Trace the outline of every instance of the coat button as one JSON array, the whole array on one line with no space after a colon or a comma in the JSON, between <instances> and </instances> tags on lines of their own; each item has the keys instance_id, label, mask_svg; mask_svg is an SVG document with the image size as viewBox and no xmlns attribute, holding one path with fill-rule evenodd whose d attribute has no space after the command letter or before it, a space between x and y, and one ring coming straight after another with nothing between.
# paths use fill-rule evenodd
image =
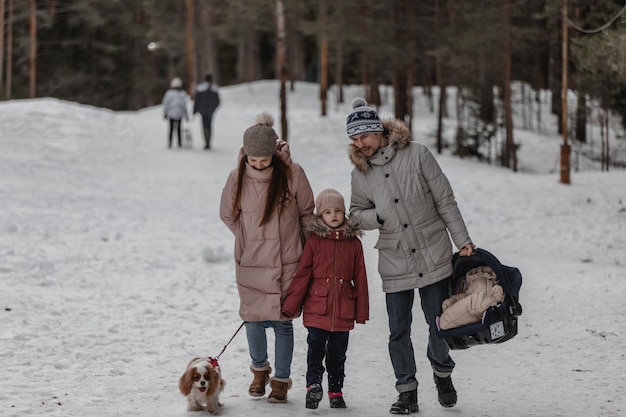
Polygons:
<instances>
[{"instance_id":1,"label":"coat button","mask_svg":"<svg viewBox=\"0 0 626 417\"><path fill-rule=\"evenodd\" d=\"M419 273L418 275L419 277L423 277L423 273Z\"/></svg>"},{"instance_id":2,"label":"coat button","mask_svg":"<svg viewBox=\"0 0 626 417\"><path fill-rule=\"evenodd\" d=\"M406 228L408 227L408 224L404 224L403 227Z\"/></svg>"},{"instance_id":3,"label":"coat button","mask_svg":"<svg viewBox=\"0 0 626 417\"><path fill-rule=\"evenodd\" d=\"M412 249L411 252L414 253L416 252L416 249Z\"/></svg>"},{"instance_id":4,"label":"coat button","mask_svg":"<svg viewBox=\"0 0 626 417\"><path fill-rule=\"evenodd\" d=\"M386 176L384 177L387 177L388 179L389 175L388 173L384 175Z\"/></svg>"},{"instance_id":5,"label":"coat button","mask_svg":"<svg viewBox=\"0 0 626 417\"><path fill-rule=\"evenodd\" d=\"M400 201L398 199L394 199L394 202L397 203Z\"/></svg>"}]
</instances>

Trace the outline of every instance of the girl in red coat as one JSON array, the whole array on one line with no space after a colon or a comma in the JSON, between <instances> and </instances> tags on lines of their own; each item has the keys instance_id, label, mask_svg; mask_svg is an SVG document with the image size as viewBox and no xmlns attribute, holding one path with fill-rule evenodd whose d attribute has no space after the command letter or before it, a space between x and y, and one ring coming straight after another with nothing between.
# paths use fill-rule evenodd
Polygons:
<instances>
[{"instance_id":1,"label":"girl in red coat","mask_svg":"<svg viewBox=\"0 0 626 417\"><path fill-rule=\"evenodd\" d=\"M342 393L346 355L348 345L349 331L354 328L354 322L364 324L369 318L369 308L368 285L362 246L359 238L363 233L359 226L346 217L344 200L340 193L333 189L326 189L320 193L316 200L316 213L311 218L309 228L310 234L306 242L298 269L292 279L287 297L282 308L283 314L289 317L296 317L303 310L303 323L308 330L307 376L306 408L316 409L323 396L322 379L325 368L323 362L325 357L325 364L328 375L328 392L331 408L346 408Z\"/></svg>"}]
</instances>

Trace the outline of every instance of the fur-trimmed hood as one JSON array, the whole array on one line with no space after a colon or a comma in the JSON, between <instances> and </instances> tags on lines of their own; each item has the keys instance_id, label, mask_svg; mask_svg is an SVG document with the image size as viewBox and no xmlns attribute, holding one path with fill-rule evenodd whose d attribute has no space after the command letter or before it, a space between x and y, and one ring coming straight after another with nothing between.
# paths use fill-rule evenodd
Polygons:
<instances>
[{"instance_id":1,"label":"fur-trimmed hood","mask_svg":"<svg viewBox=\"0 0 626 417\"><path fill-rule=\"evenodd\" d=\"M325 223L320 215L315 214L310 217L309 225L305 228L308 232L313 233L323 238L330 236L332 232L337 230L331 228ZM350 218L346 218L345 222L339 230L340 234L339 238L360 238L364 233L360 226L355 221Z\"/></svg>"},{"instance_id":2,"label":"fur-trimmed hood","mask_svg":"<svg viewBox=\"0 0 626 417\"><path fill-rule=\"evenodd\" d=\"M398 119L386 118L388 119L381 119L384 130L383 134L385 141L383 147L391 146L395 146L398 151L408 146L412 139L410 130L405 124L405 123ZM361 171L365 171L369 168L368 157L360 151L360 149L351 143L348 148L349 158L357 170Z\"/></svg>"}]
</instances>

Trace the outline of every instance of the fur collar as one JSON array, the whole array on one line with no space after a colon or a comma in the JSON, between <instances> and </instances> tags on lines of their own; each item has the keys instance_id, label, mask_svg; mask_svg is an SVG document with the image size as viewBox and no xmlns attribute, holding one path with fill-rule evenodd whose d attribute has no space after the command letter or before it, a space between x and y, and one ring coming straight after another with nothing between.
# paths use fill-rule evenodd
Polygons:
<instances>
[{"instance_id":1,"label":"fur collar","mask_svg":"<svg viewBox=\"0 0 626 417\"><path fill-rule=\"evenodd\" d=\"M411 141L411 133L407 126L401 120L388 118L389 119L381 119L384 130L383 135L385 139L384 147L391 145L396 147L397 150L401 150L407 147ZM365 171L369 168L368 159L354 144L350 144L348 148L349 158L357 170L361 171Z\"/></svg>"},{"instance_id":2,"label":"fur collar","mask_svg":"<svg viewBox=\"0 0 626 417\"><path fill-rule=\"evenodd\" d=\"M317 214L313 214L310 218L309 224L306 230L323 238L330 235L334 230L325 224L321 216ZM364 233L359 224L350 218L347 217L342 227L339 230L344 238L356 238L361 237Z\"/></svg>"}]
</instances>

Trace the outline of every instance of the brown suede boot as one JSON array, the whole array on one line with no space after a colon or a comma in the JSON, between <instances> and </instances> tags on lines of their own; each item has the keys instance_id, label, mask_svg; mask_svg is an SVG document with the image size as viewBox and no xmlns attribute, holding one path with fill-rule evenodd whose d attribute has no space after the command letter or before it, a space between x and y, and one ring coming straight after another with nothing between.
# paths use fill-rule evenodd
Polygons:
<instances>
[{"instance_id":1,"label":"brown suede boot","mask_svg":"<svg viewBox=\"0 0 626 417\"><path fill-rule=\"evenodd\" d=\"M268 397L268 402L273 403L283 403L287 402L287 391L291 388L292 384L291 378L280 378L272 377L270 380L270 387L273 389Z\"/></svg>"},{"instance_id":2,"label":"brown suede boot","mask_svg":"<svg viewBox=\"0 0 626 417\"><path fill-rule=\"evenodd\" d=\"M272 370L270 366L268 365L261 368L256 368L250 365L250 369L254 376L253 380L249 388L249 395L255 397L261 397L265 395L265 385L269 382L270 378L270 374Z\"/></svg>"}]
</instances>

